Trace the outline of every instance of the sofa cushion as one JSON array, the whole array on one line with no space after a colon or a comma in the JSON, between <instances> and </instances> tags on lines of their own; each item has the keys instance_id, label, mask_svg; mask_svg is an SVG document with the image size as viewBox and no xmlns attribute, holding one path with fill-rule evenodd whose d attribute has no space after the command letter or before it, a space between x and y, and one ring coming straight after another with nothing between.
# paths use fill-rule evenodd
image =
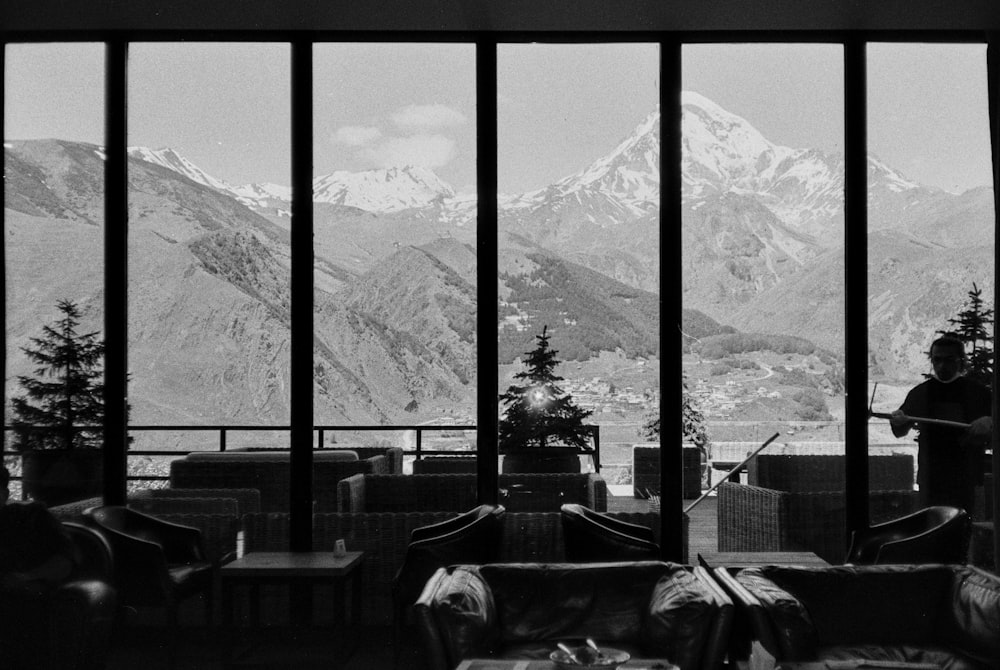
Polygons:
<instances>
[{"instance_id":1,"label":"sofa cushion","mask_svg":"<svg viewBox=\"0 0 1000 670\"><path fill-rule=\"evenodd\" d=\"M905 645L917 641L922 644L939 643L946 634L943 617L951 595L952 571L945 566L923 565L893 565L889 566L842 566L822 568L797 568L778 566L760 567L760 573L796 597L808 612L816 633L817 644L821 646L876 643Z\"/></svg>"},{"instance_id":2,"label":"sofa cushion","mask_svg":"<svg viewBox=\"0 0 1000 670\"><path fill-rule=\"evenodd\" d=\"M470 654L490 654L495 650L496 610L490 589L474 567L457 566L446 575L434 595L431 607L439 624L438 629L450 658L458 660Z\"/></svg>"},{"instance_id":3,"label":"sofa cushion","mask_svg":"<svg viewBox=\"0 0 1000 670\"><path fill-rule=\"evenodd\" d=\"M964 568L955 574L952 589L951 615L952 629L947 636L954 646L966 650L984 661L1000 659L1000 586L996 578L973 568Z\"/></svg>"},{"instance_id":4,"label":"sofa cushion","mask_svg":"<svg viewBox=\"0 0 1000 670\"><path fill-rule=\"evenodd\" d=\"M830 661L857 661L861 659L889 663L920 663L945 670L986 670L989 666L955 654L952 650L938 646L925 647L910 645L839 645L820 649L817 655L817 660Z\"/></svg>"},{"instance_id":5,"label":"sofa cushion","mask_svg":"<svg viewBox=\"0 0 1000 670\"><path fill-rule=\"evenodd\" d=\"M767 614L767 618L771 623L772 632L779 647L780 657L787 660L801 660L813 658L816 652L817 640L812 620L805 608L798 599L762 573L760 568L750 568L740 572L737 576L738 582L750 591L760 602ZM760 625L768 625L766 620Z\"/></svg>"},{"instance_id":6,"label":"sofa cushion","mask_svg":"<svg viewBox=\"0 0 1000 670\"><path fill-rule=\"evenodd\" d=\"M692 572L685 569L678 569L660 578L656 584L649 602L648 613L642 627L642 645L646 654L659 658L668 658L682 667L692 667L701 657L714 616L716 607L706 594L705 588Z\"/></svg>"},{"instance_id":7,"label":"sofa cushion","mask_svg":"<svg viewBox=\"0 0 1000 670\"><path fill-rule=\"evenodd\" d=\"M657 562L637 562L633 563L557 564L494 564L482 566L480 572L492 590L504 644L519 644L531 641L573 639L581 639L589 636L609 643L640 640L654 586L663 575L684 568Z\"/></svg>"}]
</instances>

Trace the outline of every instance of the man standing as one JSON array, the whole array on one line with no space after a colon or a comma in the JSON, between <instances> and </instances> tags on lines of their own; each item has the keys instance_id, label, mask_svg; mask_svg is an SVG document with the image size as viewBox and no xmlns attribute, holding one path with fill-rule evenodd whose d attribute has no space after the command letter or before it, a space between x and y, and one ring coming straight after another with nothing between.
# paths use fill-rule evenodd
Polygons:
<instances>
[{"instance_id":1,"label":"man standing","mask_svg":"<svg viewBox=\"0 0 1000 670\"><path fill-rule=\"evenodd\" d=\"M929 354L933 369L932 377L915 387L909 392L902 406L891 415L890 426L895 437L904 437L913 426L918 428L918 481L922 506L948 505L962 508L971 514L974 510L975 486L982 483L984 450L992 431L990 390L965 375L965 351L962 341L947 335L933 341ZM919 422L919 418L938 419L970 424L967 429Z\"/></svg>"}]
</instances>

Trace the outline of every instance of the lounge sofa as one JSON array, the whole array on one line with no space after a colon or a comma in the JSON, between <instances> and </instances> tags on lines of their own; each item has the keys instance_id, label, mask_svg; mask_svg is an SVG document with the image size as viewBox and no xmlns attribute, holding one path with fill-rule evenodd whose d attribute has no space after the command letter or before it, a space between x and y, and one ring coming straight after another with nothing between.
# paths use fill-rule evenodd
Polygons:
<instances>
[{"instance_id":1,"label":"lounge sofa","mask_svg":"<svg viewBox=\"0 0 1000 670\"><path fill-rule=\"evenodd\" d=\"M652 561L590 564L509 564L459 565L439 569L428 582L414 607L429 669L448 670L469 657L519 660L546 659L559 642L578 646L587 637L640 658L667 659L685 670L712 670L722 666L722 647L732 614L732 603L714 584L703 569L670 563Z\"/></svg>"},{"instance_id":2,"label":"lounge sofa","mask_svg":"<svg viewBox=\"0 0 1000 670\"><path fill-rule=\"evenodd\" d=\"M290 464L288 451L234 451L220 452L193 452L170 463L170 488L248 488L260 490L262 512L288 512L290 502ZM316 450L313 455L313 487L316 511L337 511L337 483L342 479L358 473L388 473L388 464L384 454L361 459L353 450L339 449Z\"/></svg>"},{"instance_id":3,"label":"lounge sofa","mask_svg":"<svg viewBox=\"0 0 1000 670\"><path fill-rule=\"evenodd\" d=\"M745 619L758 643L779 662L812 661L862 661L929 663L946 670L982 670L1000 667L1000 577L971 566L943 565L884 565L819 567L768 566L744 569L735 574L721 567L714 574L734 600L739 618Z\"/></svg>"},{"instance_id":4,"label":"lounge sofa","mask_svg":"<svg viewBox=\"0 0 1000 670\"><path fill-rule=\"evenodd\" d=\"M338 484L338 511L347 512L466 511L478 505L476 474L451 473L446 474L392 475L364 474L347 477ZM509 512L558 511L563 503L578 503L600 512L607 511L607 484L600 475L593 473L512 473L499 475L500 502Z\"/></svg>"}]
</instances>

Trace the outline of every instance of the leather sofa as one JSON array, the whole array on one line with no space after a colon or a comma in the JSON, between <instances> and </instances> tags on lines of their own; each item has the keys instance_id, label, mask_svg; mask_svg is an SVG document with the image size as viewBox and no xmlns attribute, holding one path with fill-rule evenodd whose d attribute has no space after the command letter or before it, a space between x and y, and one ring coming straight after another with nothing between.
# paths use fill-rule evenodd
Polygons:
<instances>
[{"instance_id":1,"label":"leather sofa","mask_svg":"<svg viewBox=\"0 0 1000 670\"><path fill-rule=\"evenodd\" d=\"M488 657L515 660L547 659L559 642L577 646L590 636L600 645L624 650L639 658L666 658L684 670L709 670L722 667L722 652L732 615L732 603L702 568L655 561L587 564L502 563L483 565L458 565L440 569L430 578L414 608L427 662L431 670L445 670L456 667L463 659Z\"/></svg>"},{"instance_id":2,"label":"leather sofa","mask_svg":"<svg viewBox=\"0 0 1000 670\"><path fill-rule=\"evenodd\" d=\"M972 566L950 565L894 565L817 567L768 566L746 569L734 574L721 567L714 574L736 603L738 623L745 621L754 638L779 662L814 661L869 661L927 663L948 670L976 670L1000 667L1000 578Z\"/></svg>"}]
</instances>

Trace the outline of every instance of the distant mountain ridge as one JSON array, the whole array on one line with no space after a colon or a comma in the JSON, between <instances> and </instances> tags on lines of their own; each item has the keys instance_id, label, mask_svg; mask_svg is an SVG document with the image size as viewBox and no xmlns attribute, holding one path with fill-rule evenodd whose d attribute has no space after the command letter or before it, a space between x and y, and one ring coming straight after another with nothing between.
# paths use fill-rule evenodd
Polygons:
<instances>
[{"instance_id":1,"label":"distant mountain ridge","mask_svg":"<svg viewBox=\"0 0 1000 670\"><path fill-rule=\"evenodd\" d=\"M129 171L130 305L130 355L136 416L152 422L200 423L222 415L252 422L282 421L287 415L288 339L289 189L276 184L234 186L208 174L171 150L132 147ZM404 168L326 175L314 180L316 415L324 421L388 422L475 416L476 201L455 191L427 169ZM746 121L697 94L683 94L682 219L683 330L694 338L734 330L802 337L837 354L843 351L843 159L817 150L788 148L771 143ZM630 357L658 356L660 269L660 116L655 110L607 154L544 189L498 199L498 336L502 363L533 348L533 335L548 324L562 357L570 361L617 349ZM919 185L871 156L869 204L870 357L873 370L888 377L924 368L926 340L956 312L973 281L989 286L982 273L992 268L992 190L980 189L957 195ZM68 293L81 295L88 314L99 313L102 275L95 270L103 221L103 149L95 145L51 140L5 143L9 263L12 267L9 300L14 314L7 331L13 348L33 334L46 306ZM9 374L18 374L24 364L12 358Z\"/></svg>"}]
</instances>

